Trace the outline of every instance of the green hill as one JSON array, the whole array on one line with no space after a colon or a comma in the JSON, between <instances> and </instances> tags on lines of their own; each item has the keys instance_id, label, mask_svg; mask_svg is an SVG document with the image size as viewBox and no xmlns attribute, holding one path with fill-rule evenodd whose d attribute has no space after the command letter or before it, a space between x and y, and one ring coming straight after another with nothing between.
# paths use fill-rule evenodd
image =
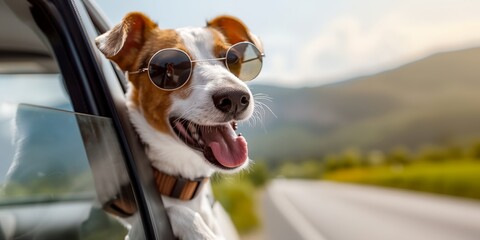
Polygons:
<instances>
[{"instance_id":1,"label":"green hill","mask_svg":"<svg viewBox=\"0 0 480 240\"><path fill-rule=\"evenodd\" d=\"M431 56L386 72L319 87L295 89L255 85L251 86L253 94L262 93L274 98L272 102L262 101L270 107L277 117L267 111L261 125L259 122L252 128L245 123L241 130L249 141L250 155L254 159L281 160L292 160L318 157L352 147L366 151L375 150L388 150L396 146L405 146L413 149L428 144L439 144L464 143L474 139L480 139L480 48L436 54Z\"/></svg>"}]
</instances>

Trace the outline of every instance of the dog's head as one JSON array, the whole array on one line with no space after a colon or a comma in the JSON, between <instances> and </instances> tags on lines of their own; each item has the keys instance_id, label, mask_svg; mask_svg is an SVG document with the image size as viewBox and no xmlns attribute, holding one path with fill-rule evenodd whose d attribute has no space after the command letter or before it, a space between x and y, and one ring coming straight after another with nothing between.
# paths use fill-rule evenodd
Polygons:
<instances>
[{"instance_id":1,"label":"dog's head","mask_svg":"<svg viewBox=\"0 0 480 240\"><path fill-rule=\"evenodd\" d=\"M182 169L193 168L192 173L180 173L194 178L200 172L207 174L217 170L231 172L241 169L248 164L248 154L247 143L243 136L235 133L237 121L246 121L254 112L254 100L249 89L234 71L241 71L227 66L226 54L230 47L238 43L249 42L263 52L261 43L240 20L229 16L220 16L208 22L206 27L169 30L159 29L155 23L141 13L130 13L118 25L96 39L97 46L104 55L116 63L120 68L128 73L130 87L127 99L132 120L142 139L150 148L150 158L162 158L162 163L152 164L159 169L170 168L171 172L178 168ZM174 49L186 53L192 61L188 81L174 89L163 89L156 84L149 69L152 57L158 52L167 49ZM164 78L174 71L165 70Z\"/></svg>"}]
</instances>

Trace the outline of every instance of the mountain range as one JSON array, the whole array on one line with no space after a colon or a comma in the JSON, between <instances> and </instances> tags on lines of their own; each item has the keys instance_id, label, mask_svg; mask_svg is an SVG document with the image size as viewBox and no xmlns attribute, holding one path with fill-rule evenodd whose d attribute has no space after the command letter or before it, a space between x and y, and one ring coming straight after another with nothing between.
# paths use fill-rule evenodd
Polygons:
<instances>
[{"instance_id":1,"label":"mountain range","mask_svg":"<svg viewBox=\"0 0 480 240\"><path fill-rule=\"evenodd\" d=\"M330 153L336 153L352 147L364 151L380 150L387 151L398 146L415 149L425 145L463 144L480 138L480 47L436 54L399 67L373 75L361 77L322 86L296 89L262 85L252 85L251 88L258 101L268 106L271 110L264 107L257 110L262 119L241 125L241 130L249 142L250 157L254 159L279 160L298 160L312 158L318 158Z\"/></svg>"}]
</instances>

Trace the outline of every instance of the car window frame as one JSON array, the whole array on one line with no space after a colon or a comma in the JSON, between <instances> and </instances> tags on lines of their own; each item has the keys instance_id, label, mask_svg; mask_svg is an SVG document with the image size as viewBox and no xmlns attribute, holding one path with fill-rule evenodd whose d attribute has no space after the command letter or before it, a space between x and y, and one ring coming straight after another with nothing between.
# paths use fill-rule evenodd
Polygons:
<instances>
[{"instance_id":1,"label":"car window frame","mask_svg":"<svg viewBox=\"0 0 480 240\"><path fill-rule=\"evenodd\" d=\"M31 12L37 24L45 35L52 48L56 58L61 59L58 63L64 78L65 84L75 112L111 118L121 146L134 194L137 200L138 210L144 226L145 236L149 239L173 239L173 232L160 196L155 189L151 166L138 137L129 120L125 103L124 88L114 69L109 61L103 57L97 57L98 51L91 40L96 36L92 36L92 22L85 8L91 6L80 0L40 0L36 1L30 1L32 5Z\"/></svg>"}]
</instances>

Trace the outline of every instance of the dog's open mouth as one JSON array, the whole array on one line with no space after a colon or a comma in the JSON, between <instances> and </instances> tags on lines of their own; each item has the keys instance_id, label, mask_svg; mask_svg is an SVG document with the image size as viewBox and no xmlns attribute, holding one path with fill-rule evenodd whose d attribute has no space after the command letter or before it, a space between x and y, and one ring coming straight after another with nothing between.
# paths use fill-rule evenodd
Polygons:
<instances>
[{"instance_id":1,"label":"dog's open mouth","mask_svg":"<svg viewBox=\"0 0 480 240\"><path fill-rule=\"evenodd\" d=\"M172 118L170 121L172 128L178 137L180 139L188 146L202 152L207 160L214 165L223 169L233 169L241 166L248 160L248 152L247 143L244 137L240 134L237 135L235 131L237 128L237 123L235 122L226 123L221 125L209 126L200 125L185 119Z\"/></svg>"}]
</instances>

